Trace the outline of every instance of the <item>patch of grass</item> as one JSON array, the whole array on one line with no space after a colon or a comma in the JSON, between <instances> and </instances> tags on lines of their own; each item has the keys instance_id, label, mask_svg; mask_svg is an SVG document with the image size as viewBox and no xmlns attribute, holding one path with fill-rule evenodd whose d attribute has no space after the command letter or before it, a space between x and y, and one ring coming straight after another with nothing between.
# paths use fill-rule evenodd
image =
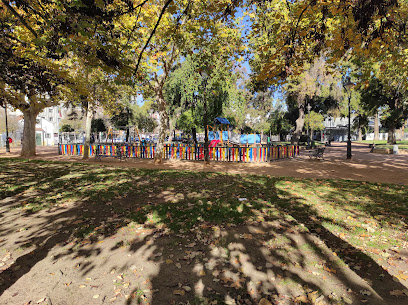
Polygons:
<instances>
[{"instance_id":1,"label":"patch of grass","mask_svg":"<svg viewBox=\"0 0 408 305\"><path fill-rule=\"evenodd\" d=\"M278 220L293 229L320 234L325 234L334 239L341 238L352 246L383 249L406 243L408 224L408 187L404 185L383 184L344 180L326 180L206 173L199 173L165 170L112 169L88 164L21 160L22 159L0 159L0 199L16 196L18 204L17 208L29 213L35 213L43 209L56 208L69 204L80 210L84 226L88 219L96 216L111 218L114 229L126 226L130 223L160 228L164 227L174 232L194 230L204 230L214 225L226 227L238 225L251 221L267 221ZM95 230L95 226L89 224L76 230L77 238L85 238ZM279 238L273 244L290 245L290 241ZM1 207L5 209L16 208L15 203Z\"/></svg>"},{"instance_id":2,"label":"patch of grass","mask_svg":"<svg viewBox=\"0 0 408 305\"><path fill-rule=\"evenodd\" d=\"M95 228L94 226L84 226L86 227L81 227L77 232L76 230L75 236L82 239L88 236L92 233L94 232Z\"/></svg>"}]
</instances>

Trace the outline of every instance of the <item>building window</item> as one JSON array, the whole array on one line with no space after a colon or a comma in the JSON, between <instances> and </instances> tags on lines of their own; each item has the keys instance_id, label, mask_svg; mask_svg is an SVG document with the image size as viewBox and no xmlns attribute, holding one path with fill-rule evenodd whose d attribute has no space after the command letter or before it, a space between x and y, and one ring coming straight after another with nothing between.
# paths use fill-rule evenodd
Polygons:
<instances>
[{"instance_id":1,"label":"building window","mask_svg":"<svg viewBox=\"0 0 408 305\"><path fill-rule=\"evenodd\" d=\"M52 122L53 120L53 118L51 117L49 117L49 121Z\"/></svg>"}]
</instances>

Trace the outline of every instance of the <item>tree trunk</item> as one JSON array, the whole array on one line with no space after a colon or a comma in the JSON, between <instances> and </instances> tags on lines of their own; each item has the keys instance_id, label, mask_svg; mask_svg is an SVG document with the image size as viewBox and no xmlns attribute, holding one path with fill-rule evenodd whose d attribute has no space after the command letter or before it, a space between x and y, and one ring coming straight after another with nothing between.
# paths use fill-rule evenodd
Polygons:
<instances>
[{"instance_id":1,"label":"tree trunk","mask_svg":"<svg viewBox=\"0 0 408 305\"><path fill-rule=\"evenodd\" d=\"M169 140L170 144L173 140L173 139L175 132L174 128L175 124L175 119L173 118L169 118Z\"/></svg>"},{"instance_id":2,"label":"tree trunk","mask_svg":"<svg viewBox=\"0 0 408 305\"><path fill-rule=\"evenodd\" d=\"M83 151L83 158L84 160L89 159L90 136L91 134L91 125L93 117L93 106L91 102L89 101L88 100L87 114L86 118L85 135L85 141Z\"/></svg>"},{"instance_id":3,"label":"tree trunk","mask_svg":"<svg viewBox=\"0 0 408 305\"><path fill-rule=\"evenodd\" d=\"M298 144L299 142L300 136L301 136L304 125L305 116L304 109L304 105L300 105L299 108L299 115L297 120L296 121L296 128L292 136L291 141L292 144Z\"/></svg>"},{"instance_id":4,"label":"tree trunk","mask_svg":"<svg viewBox=\"0 0 408 305\"><path fill-rule=\"evenodd\" d=\"M374 122L374 140L377 141L379 140L379 115L378 110L375 115Z\"/></svg>"},{"instance_id":5,"label":"tree trunk","mask_svg":"<svg viewBox=\"0 0 408 305\"><path fill-rule=\"evenodd\" d=\"M22 145L21 156L26 157L35 156L36 154L36 129L35 131L36 119L38 112L33 111L31 108L23 112L24 117L23 138Z\"/></svg>"},{"instance_id":6,"label":"tree trunk","mask_svg":"<svg viewBox=\"0 0 408 305\"><path fill-rule=\"evenodd\" d=\"M159 131L158 140L154 157L155 163L162 163L164 145L165 139L165 134L166 130L167 122L166 103L163 94L162 87L160 86L156 86L156 91L157 89L156 96L158 104L159 116L159 125L158 127Z\"/></svg>"},{"instance_id":7,"label":"tree trunk","mask_svg":"<svg viewBox=\"0 0 408 305\"><path fill-rule=\"evenodd\" d=\"M129 127L129 108L126 108L127 114L127 120L126 124L127 122L126 131L126 143L129 143L130 130Z\"/></svg>"},{"instance_id":8,"label":"tree trunk","mask_svg":"<svg viewBox=\"0 0 408 305\"><path fill-rule=\"evenodd\" d=\"M387 144L391 145L396 144L395 130L395 126L390 126L388 129L388 135Z\"/></svg>"},{"instance_id":9,"label":"tree trunk","mask_svg":"<svg viewBox=\"0 0 408 305\"><path fill-rule=\"evenodd\" d=\"M197 137L196 128L192 128L192 134L193 140L195 145L197 145Z\"/></svg>"},{"instance_id":10,"label":"tree trunk","mask_svg":"<svg viewBox=\"0 0 408 305\"><path fill-rule=\"evenodd\" d=\"M363 139L362 129L361 126L358 126L358 141L362 141Z\"/></svg>"}]
</instances>

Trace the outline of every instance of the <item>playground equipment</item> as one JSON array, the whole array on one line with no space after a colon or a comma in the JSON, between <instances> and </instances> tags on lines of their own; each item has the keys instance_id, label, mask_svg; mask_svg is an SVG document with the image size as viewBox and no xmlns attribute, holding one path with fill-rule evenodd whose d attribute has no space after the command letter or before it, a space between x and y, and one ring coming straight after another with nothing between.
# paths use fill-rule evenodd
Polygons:
<instances>
[{"instance_id":1,"label":"playground equipment","mask_svg":"<svg viewBox=\"0 0 408 305\"><path fill-rule=\"evenodd\" d=\"M215 147L219 143L222 145L227 141L227 145L233 144L234 145L246 145L267 144L267 136L262 136L258 134L238 134L230 131L230 122L225 118L217 117L214 121L214 126L207 126L207 130L210 143L210 147ZM217 140L218 142L213 142Z\"/></svg>"},{"instance_id":2,"label":"playground equipment","mask_svg":"<svg viewBox=\"0 0 408 305\"><path fill-rule=\"evenodd\" d=\"M217 117L214 121L214 126L207 125L207 134L209 135L209 139L210 141L215 140L219 140L221 144L224 144L224 139L228 140L227 141L228 146L229 145L230 133L230 124L229 120L225 118ZM218 138L216 138L215 134L217 133L218 135L217 128L218 126L220 130L220 132ZM227 128L224 132L223 127L223 126ZM210 139L210 133L215 136L212 136ZM212 132L208 129L212 128Z\"/></svg>"},{"instance_id":3,"label":"playground equipment","mask_svg":"<svg viewBox=\"0 0 408 305\"><path fill-rule=\"evenodd\" d=\"M110 126L106 132L91 132L91 144L96 143L102 144L102 143L106 144L110 143L111 145L117 143L126 143L126 130L113 130ZM85 131L80 132L61 132L59 135L59 144L85 144ZM128 143L141 142L141 137L139 131L137 127L129 127L129 136Z\"/></svg>"},{"instance_id":4,"label":"playground equipment","mask_svg":"<svg viewBox=\"0 0 408 305\"><path fill-rule=\"evenodd\" d=\"M227 140L228 140L228 144L237 145L246 145L267 144L267 136L261 137L261 135L257 134L239 134L229 131L228 133L225 131L218 131L214 132L210 131L209 134L209 138L210 142L215 140L219 141L219 143L223 144L222 139Z\"/></svg>"}]
</instances>

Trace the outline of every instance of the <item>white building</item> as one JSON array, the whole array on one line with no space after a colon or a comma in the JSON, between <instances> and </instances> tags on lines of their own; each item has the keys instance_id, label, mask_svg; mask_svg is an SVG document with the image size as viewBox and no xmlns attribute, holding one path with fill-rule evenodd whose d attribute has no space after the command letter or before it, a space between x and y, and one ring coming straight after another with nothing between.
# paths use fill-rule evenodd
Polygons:
<instances>
[{"instance_id":1,"label":"white building","mask_svg":"<svg viewBox=\"0 0 408 305\"><path fill-rule=\"evenodd\" d=\"M330 139L336 142L342 142L347 141L348 129L348 117L326 117L324 121L324 129L321 133L321 141L326 142ZM351 140L357 140L357 135L351 129ZM353 117L351 117L351 124L353 124Z\"/></svg>"},{"instance_id":2,"label":"white building","mask_svg":"<svg viewBox=\"0 0 408 305\"><path fill-rule=\"evenodd\" d=\"M44 109L37 117L36 124L36 145L49 146L58 144L60 122L62 118L62 113L61 106L53 106Z\"/></svg>"}]
</instances>

